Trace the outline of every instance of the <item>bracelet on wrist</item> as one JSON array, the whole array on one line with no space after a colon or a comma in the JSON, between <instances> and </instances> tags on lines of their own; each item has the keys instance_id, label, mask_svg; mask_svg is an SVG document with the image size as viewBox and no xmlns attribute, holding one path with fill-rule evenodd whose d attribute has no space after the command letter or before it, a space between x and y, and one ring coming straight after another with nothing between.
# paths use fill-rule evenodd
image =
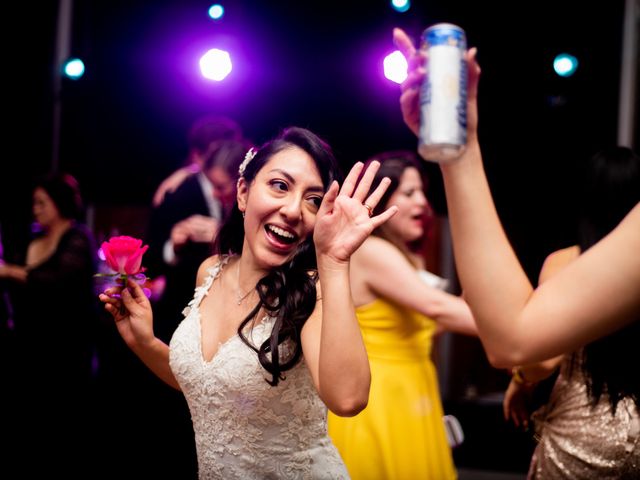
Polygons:
<instances>
[{"instance_id":1,"label":"bracelet on wrist","mask_svg":"<svg viewBox=\"0 0 640 480\"><path fill-rule=\"evenodd\" d=\"M522 369L521 367L513 367L511 371L513 381L518 384L521 385L529 383L530 382L527 382L523 374Z\"/></svg>"}]
</instances>

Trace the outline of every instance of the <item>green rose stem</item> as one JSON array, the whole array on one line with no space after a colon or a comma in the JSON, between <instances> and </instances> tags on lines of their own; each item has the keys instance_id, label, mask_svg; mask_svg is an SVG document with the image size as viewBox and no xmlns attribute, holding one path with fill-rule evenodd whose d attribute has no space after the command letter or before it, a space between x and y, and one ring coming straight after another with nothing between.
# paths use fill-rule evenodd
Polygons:
<instances>
[{"instance_id":1,"label":"green rose stem","mask_svg":"<svg viewBox=\"0 0 640 480\"><path fill-rule=\"evenodd\" d=\"M119 280L123 287L123 291L127 286L127 282L128 276L127 274L120 274L119 276ZM120 300L121 301L119 309L119 313L120 315L124 315L126 310L125 309L122 298L122 294Z\"/></svg>"}]
</instances>

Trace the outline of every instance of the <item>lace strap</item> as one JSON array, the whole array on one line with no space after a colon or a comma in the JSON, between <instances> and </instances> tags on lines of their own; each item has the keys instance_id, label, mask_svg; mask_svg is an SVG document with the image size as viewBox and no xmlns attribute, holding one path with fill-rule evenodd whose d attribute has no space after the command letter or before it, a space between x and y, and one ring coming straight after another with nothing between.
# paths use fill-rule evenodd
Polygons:
<instances>
[{"instance_id":1,"label":"lace strap","mask_svg":"<svg viewBox=\"0 0 640 480\"><path fill-rule=\"evenodd\" d=\"M197 286L194 292L194 296L183 311L184 316L188 315L192 307L199 306L202 300L208 293L214 280L218 277L232 256L230 255L223 255L216 264L207 269L207 275L201 285Z\"/></svg>"}]
</instances>

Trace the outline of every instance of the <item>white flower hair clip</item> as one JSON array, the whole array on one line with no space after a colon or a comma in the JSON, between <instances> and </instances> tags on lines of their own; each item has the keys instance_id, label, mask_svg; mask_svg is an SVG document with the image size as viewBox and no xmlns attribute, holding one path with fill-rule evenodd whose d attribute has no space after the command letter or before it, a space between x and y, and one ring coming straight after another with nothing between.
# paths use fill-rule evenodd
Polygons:
<instances>
[{"instance_id":1,"label":"white flower hair clip","mask_svg":"<svg viewBox=\"0 0 640 480\"><path fill-rule=\"evenodd\" d=\"M243 176L246 168L249 163L255 156L258 150L252 147L248 151L239 167L238 172L240 176Z\"/></svg>"}]
</instances>

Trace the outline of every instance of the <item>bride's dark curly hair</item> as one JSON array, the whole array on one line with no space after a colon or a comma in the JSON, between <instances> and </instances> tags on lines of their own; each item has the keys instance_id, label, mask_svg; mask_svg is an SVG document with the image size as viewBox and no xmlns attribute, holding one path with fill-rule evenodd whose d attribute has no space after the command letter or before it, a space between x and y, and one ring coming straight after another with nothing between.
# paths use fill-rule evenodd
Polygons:
<instances>
[{"instance_id":1,"label":"bride's dark curly hair","mask_svg":"<svg viewBox=\"0 0 640 480\"><path fill-rule=\"evenodd\" d=\"M257 352L260 363L272 378L267 382L274 386L285 378L283 373L294 367L301 358L302 352L300 337L302 327L313 311L317 300L316 284L317 280L317 269L315 249L311 233L298 246L293 256L286 263L274 268L255 285L260 299L254 308L238 327L238 334L244 343ZM290 127L283 130L279 136L260 147L252 160L246 165L242 174L248 185L252 183L256 175L272 156L287 148L296 147L301 149L311 156L316 165L321 177L325 192L334 180L342 181L342 176L338 164L329 145L315 134L306 129L298 127ZM241 254L245 234L243 218L236 204L225 220L214 243L214 251L220 255ZM275 319L270 337L259 346L253 345L244 335L243 330L248 323L255 319L261 308ZM293 351L281 352L280 347L287 339L292 341Z\"/></svg>"}]
</instances>

